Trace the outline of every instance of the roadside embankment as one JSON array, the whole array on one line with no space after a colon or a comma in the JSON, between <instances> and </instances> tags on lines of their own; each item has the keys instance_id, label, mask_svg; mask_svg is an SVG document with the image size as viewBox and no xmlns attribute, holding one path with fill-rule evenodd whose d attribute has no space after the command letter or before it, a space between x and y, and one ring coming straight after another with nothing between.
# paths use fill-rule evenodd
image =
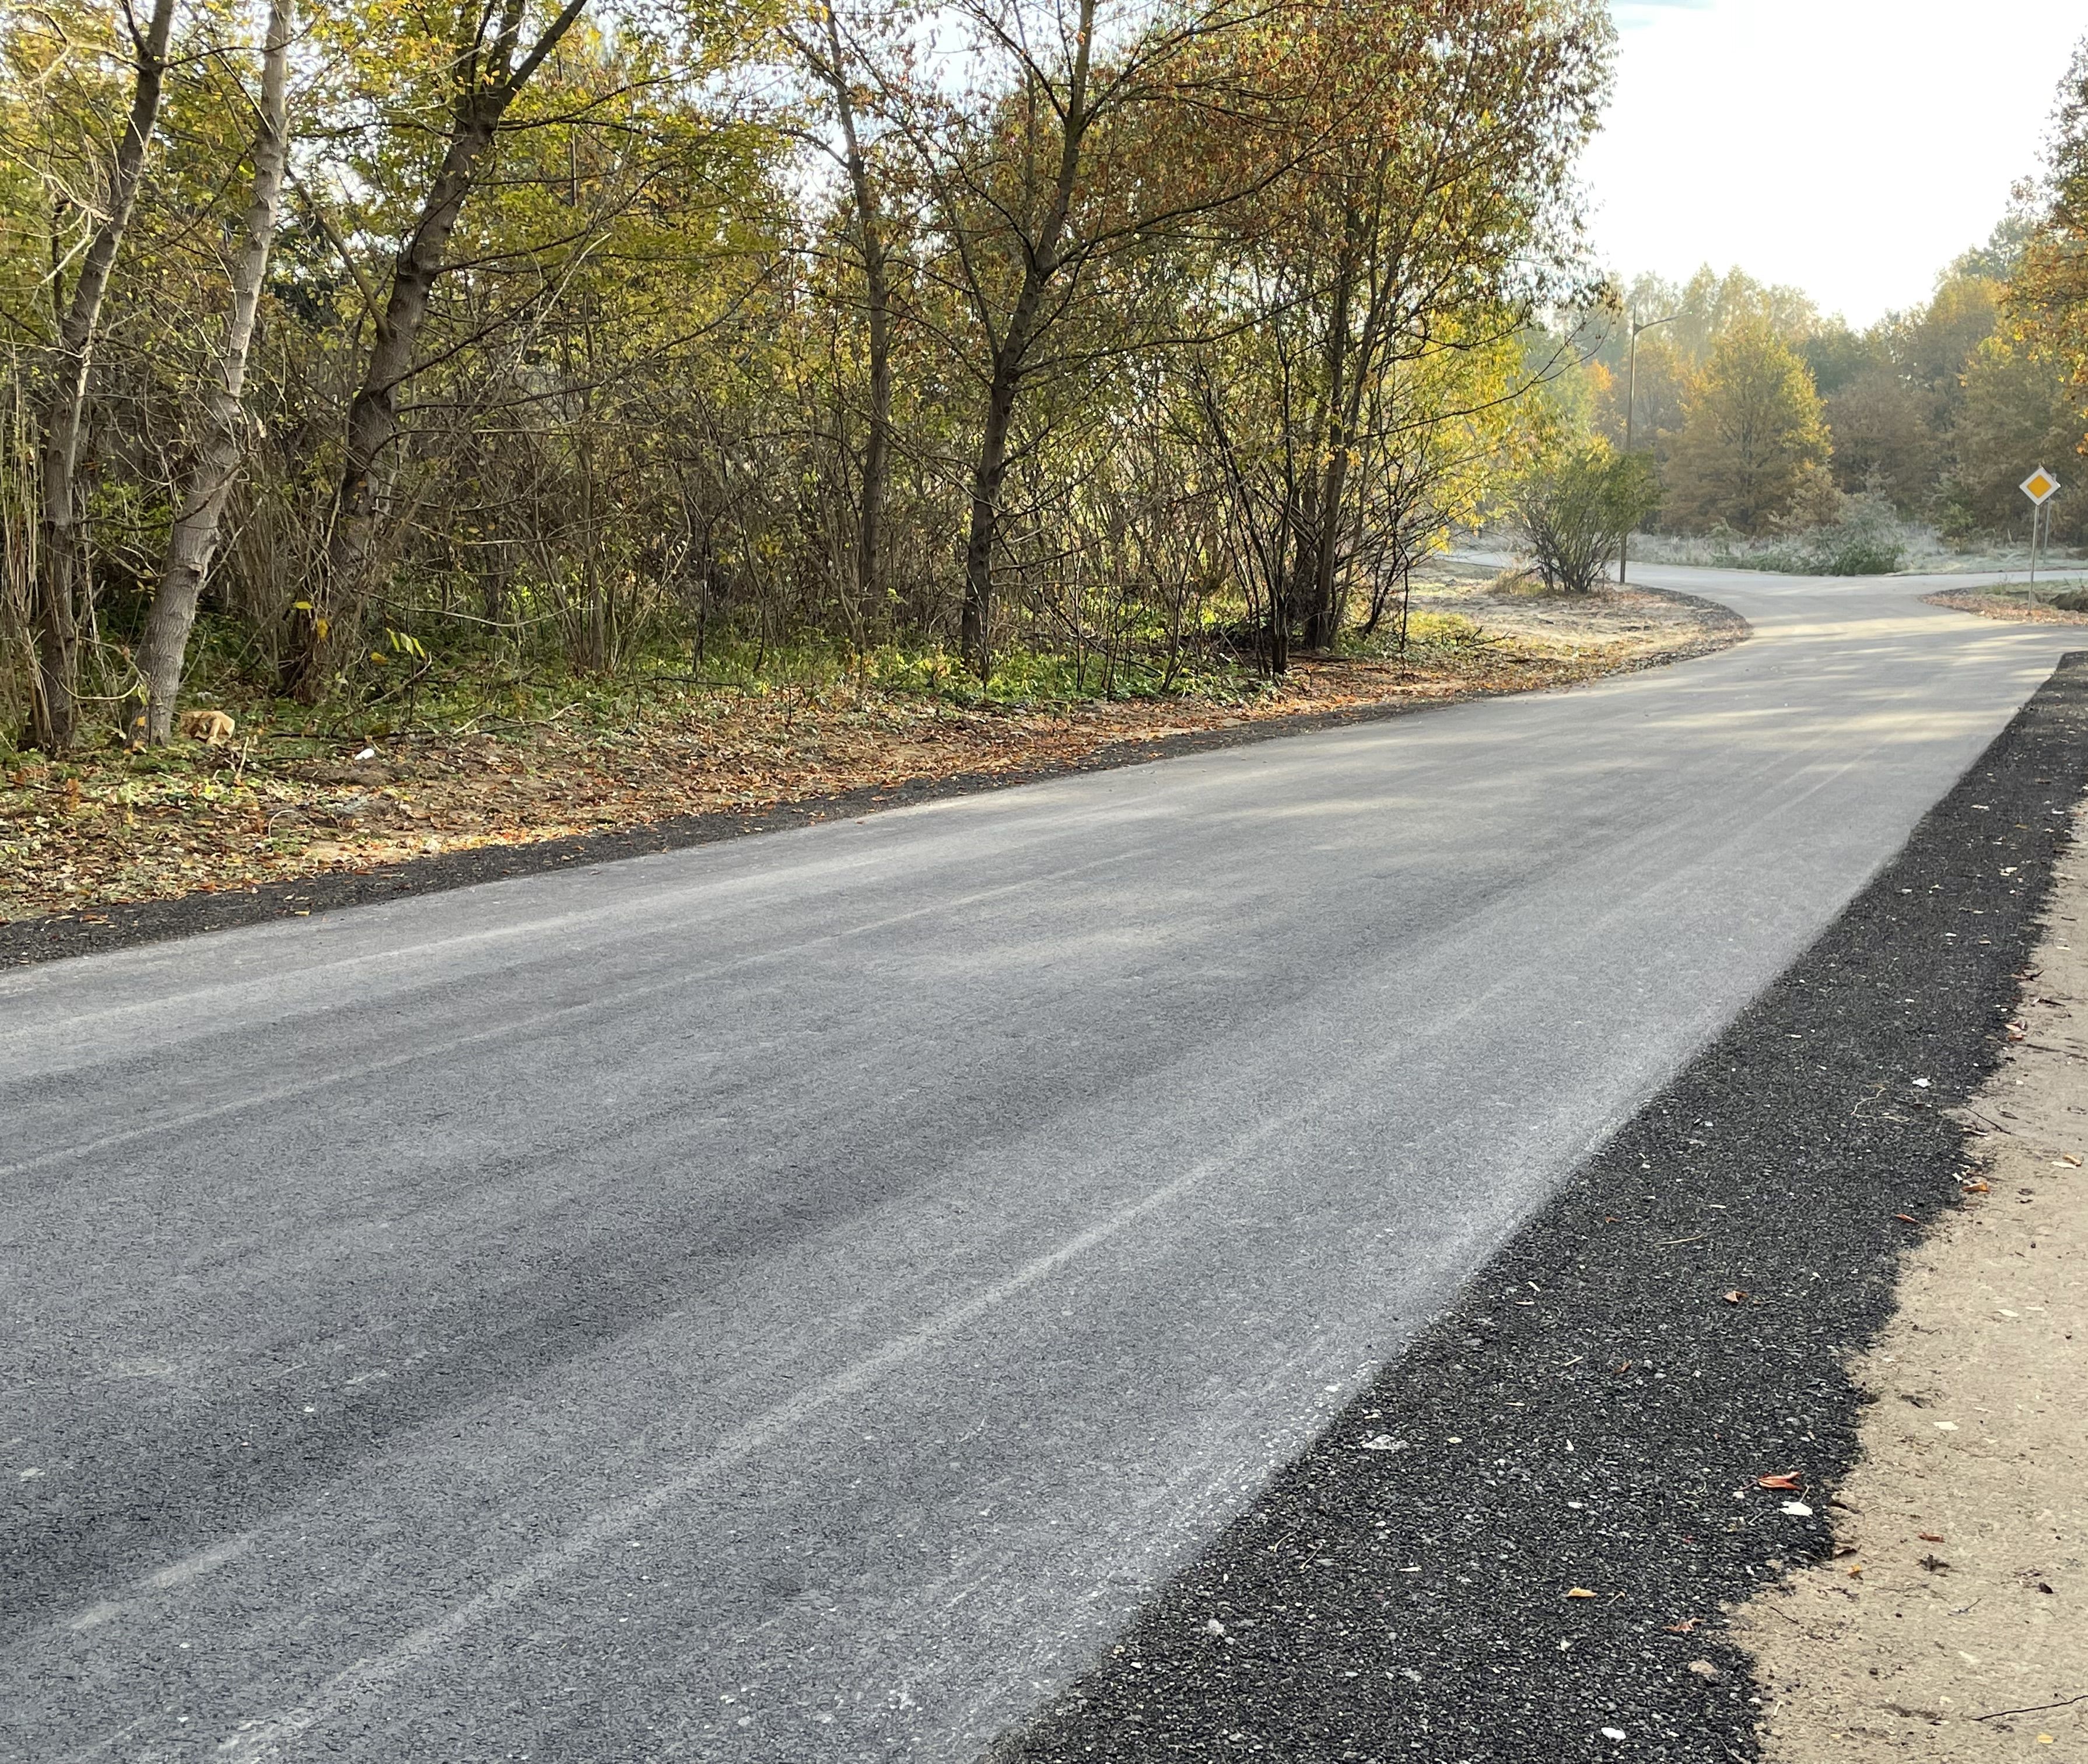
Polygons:
<instances>
[{"instance_id":1,"label":"roadside embankment","mask_svg":"<svg viewBox=\"0 0 2088 1764\"><path fill-rule=\"evenodd\" d=\"M1768 1691L1764 1756L1774 1763L2017 1758L2040 1745L2088 1758L2088 860L2077 839L2064 862L2000 1065L1963 1113L1971 1165L1962 1199L1906 1257L1897 1312L1854 1373L1871 1404L1859 1427L1861 1459L1832 1497L1835 1553L1752 1603L1736 1623Z\"/></svg>"},{"instance_id":2,"label":"roadside embankment","mask_svg":"<svg viewBox=\"0 0 2088 1764\"><path fill-rule=\"evenodd\" d=\"M1548 597L1495 589L1490 573L1445 565L1414 588L1413 641L1402 649L1382 631L1366 653L1302 658L1281 681L1233 680L1236 690L1028 704L973 704L841 683L657 691L606 710L576 700L553 716L373 734L242 729L221 749L186 742L163 754L84 753L60 765L28 755L0 769L0 963L38 961L664 850L1474 699L1571 684L1706 654L1745 638L1747 623L1722 606L1690 596L1637 589Z\"/></svg>"}]
</instances>

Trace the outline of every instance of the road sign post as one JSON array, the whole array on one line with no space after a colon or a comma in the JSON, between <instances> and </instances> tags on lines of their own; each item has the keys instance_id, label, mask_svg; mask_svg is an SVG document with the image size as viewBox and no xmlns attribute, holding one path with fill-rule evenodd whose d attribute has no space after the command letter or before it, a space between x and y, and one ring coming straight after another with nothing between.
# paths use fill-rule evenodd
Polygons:
<instances>
[{"instance_id":1,"label":"road sign post","mask_svg":"<svg viewBox=\"0 0 2088 1764\"><path fill-rule=\"evenodd\" d=\"M2018 487L2032 503L2032 526L2030 545L2029 601L2034 606L2039 520L2051 496L2060 487L2058 480L2040 465Z\"/></svg>"}]
</instances>

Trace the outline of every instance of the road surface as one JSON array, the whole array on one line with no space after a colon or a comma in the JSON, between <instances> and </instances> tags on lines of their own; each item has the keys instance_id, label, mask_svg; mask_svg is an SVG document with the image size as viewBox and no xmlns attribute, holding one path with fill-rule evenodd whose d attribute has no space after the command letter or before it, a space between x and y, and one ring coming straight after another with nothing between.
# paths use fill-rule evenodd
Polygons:
<instances>
[{"instance_id":1,"label":"road surface","mask_svg":"<svg viewBox=\"0 0 2088 1764\"><path fill-rule=\"evenodd\" d=\"M1754 640L1713 657L1572 691L1479 703L739 841L0 975L0 1170L7 1414L0 1419L0 1756L49 1759L963 1761L1066 1680L1639 1102L1812 940L2037 686L2077 632L1983 621L1919 604L1920 583L1804 580L1646 567L1647 580L1714 593L1754 622Z\"/></svg>"}]
</instances>

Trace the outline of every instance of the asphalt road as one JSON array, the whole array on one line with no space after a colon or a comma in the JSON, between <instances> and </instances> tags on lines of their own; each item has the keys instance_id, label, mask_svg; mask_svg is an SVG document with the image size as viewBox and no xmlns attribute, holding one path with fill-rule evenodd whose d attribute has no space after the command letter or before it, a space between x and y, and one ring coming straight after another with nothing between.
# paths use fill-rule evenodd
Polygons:
<instances>
[{"instance_id":1,"label":"asphalt road","mask_svg":"<svg viewBox=\"0 0 2088 1764\"><path fill-rule=\"evenodd\" d=\"M1641 1102L1806 947L2009 717L2077 633L1985 622L1919 605L1913 582L1834 583L1647 568L1645 578L1716 595L1755 623L1754 640L1714 657L1573 692L1492 701L728 844L0 975L0 1141L7 1413L0 1421L0 1755L31 1759L965 1759L1066 1680Z\"/></svg>"}]
</instances>

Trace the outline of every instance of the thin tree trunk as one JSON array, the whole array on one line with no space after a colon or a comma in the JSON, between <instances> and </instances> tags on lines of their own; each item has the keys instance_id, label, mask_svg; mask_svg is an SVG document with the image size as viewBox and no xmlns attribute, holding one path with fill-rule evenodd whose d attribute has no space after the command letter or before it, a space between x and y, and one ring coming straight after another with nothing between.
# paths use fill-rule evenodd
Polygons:
<instances>
[{"instance_id":1,"label":"thin tree trunk","mask_svg":"<svg viewBox=\"0 0 2088 1764\"><path fill-rule=\"evenodd\" d=\"M343 465L325 558L311 599L299 603L282 667L282 685L291 696L310 704L323 695L328 642L335 627L358 603L379 513L379 475L398 435L397 391L411 374L416 344L447 247L507 107L576 19L588 0L569 0L517 67L513 63L524 0L500 0L503 13L491 46L481 62L476 46L481 32L471 11L462 15L459 88L445 153L413 227L395 259L386 304L377 319L366 372L349 411Z\"/></svg>"},{"instance_id":2,"label":"thin tree trunk","mask_svg":"<svg viewBox=\"0 0 2088 1764\"><path fill-rule=\"evenodd\" d=\"M1034 303L1026 286L996 362L989 389L988 408L972 480L959 648L982 681L990 678L991 668L991 572L1013 409L1019 388L1020 357L1028 347L1029 318Z\"/></svg>"},{"instance_id":3,"label":"thin tree trunk","mask_svg":"<svg viewBox=\"0 0 2088 1764\"><path fill-rule=\"evenodd\" d=\"M81 640L91 589L79 518L77 473L94 339L113 265L135 206L162 95L174 0L157 0L143 37L131 22L136 70L133 102L112 169L106 210L92 236L73 294L58 331L51 379L40 408L41 535L33 615L37 654L32 696L32 741L41 751L55 755L68 750L75 740L79 713Z\"/></svg>"},{"instance_id":4,"label":"thin tree trunk","mask_svg":"<svg viewBox=\"0 0 2088 1764\"><path fill-rule=\"evenodd\" d=\"M852 195L860 233L869 353L870 400L869 425L861 463L860 506L857 534L856 585L859 600L875 605L881 598L884 512L888 498L891 422L890 302L887 251L879 211L859 140L855 110L836 18L831 5L825 11L829 59L827 71L842 133Z\"/></svg>"},{"instance_id":5,"label":"thin tree trunk","mask_svg":"<svg viewBox=\"0 0 2088 1764\"><path fill-rule=\"evenodd\" d=\"M1093 121L1088 105L1096 0L1080 0L1076 51L1063 115L1060 157L1049 207L1026 258L1022 288L993 360L986 419L973 475L960 644L982 682L991 678L991 567L999 527L999 498L1005 473L1012 412L1045 293L1062 267L1059 250L1079 172L1086 131Z\"/></svg>"},{"instance_id":6,"label":"thin tree trunk","mask_svg":"<svg viewBox=\"0 0 2088 1764\"><path fill-rule=\"evenodd\" d=\"M1333 593L1339 528L1352 426L1349 418L1348 383L1351 307L1358 270L1354 208L1345 215L1344 235L1347 243L1337 263L1337 277L1324 353L1324 406L1317 440L1320 460L1311 482L1309 536L1309 579L1303 582L1304 638L1307 649L1321 651L1331 647L1336 636Z\"/></svg>"},{"instance_id":7,"label":"thin tree trunk","mask_svg":"<svg viewBox=\"0 0 2088 1764\"><path fill-rule=\"evenodd\" d=\"M149 689L146 738L156 745L169 739L199 598L218 546L222 515L243 457L243 387L258 309L272 246L286 153L287 60L295 0L272 0L264 46L251 199L232 280L232 302L217 375L206 392L203 433L184 484L148 619L140 665Z\"/></svg>"}]
</instances>

